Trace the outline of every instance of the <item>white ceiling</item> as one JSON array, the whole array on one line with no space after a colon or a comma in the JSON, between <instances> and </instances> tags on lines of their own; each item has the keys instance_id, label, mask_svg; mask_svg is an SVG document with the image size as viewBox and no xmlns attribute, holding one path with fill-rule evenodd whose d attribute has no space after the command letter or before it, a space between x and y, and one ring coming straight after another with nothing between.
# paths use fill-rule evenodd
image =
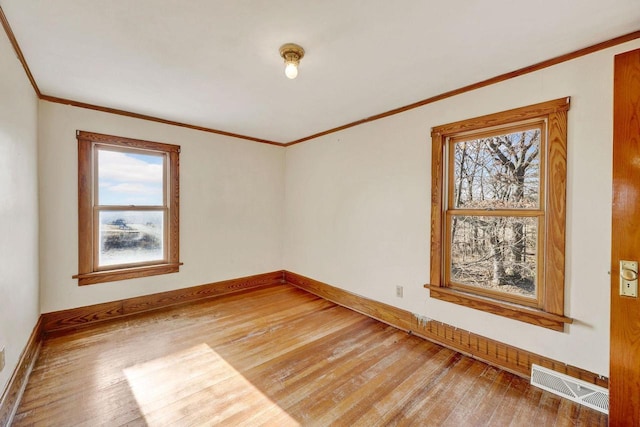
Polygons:
<instances>
[{"instance_id":1,"label":"white ceiling","mask_svg":"<svg viewBox=\"0 0 640 427\"><path fill-rule=\"evenodd\" d=\"M0 0L1 5L42 94L285 143L380 113L625 34L640 30L640 0L314 0ZM287 80L278 48L286 42L299 43L306 51L297 80Z\"/></svg>"}]
</instances>

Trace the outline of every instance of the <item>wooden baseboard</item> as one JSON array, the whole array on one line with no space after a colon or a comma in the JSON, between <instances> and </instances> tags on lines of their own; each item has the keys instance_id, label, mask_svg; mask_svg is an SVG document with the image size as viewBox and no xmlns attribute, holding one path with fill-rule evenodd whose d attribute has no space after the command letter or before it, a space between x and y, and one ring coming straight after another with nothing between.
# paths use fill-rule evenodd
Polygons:
<instances>
[{"instance_id":1,"label":"wooden baseboard","mask_svg":"<svg viewBox=\"0 0 640 427\"><path fill-rule=\"evenodd\" d=\"M21 355L17 365L0 399L0 426L8 426L11 421L20 401L29 376L39 353L41 347L43 335L42 328L42 317L40 316Z\"/></svg>"},{"instance_id":2,"label":"wooden baseboard","mask_svg":"<svg viewBox=\"0 0 640 427\"><path fill-rule=\"evenodd\" d=\"M383 322L492 365L504 370L526 378L530 377L531 365L536 364L603 387L608 387L608 379L597 374L497 341L433 320L421 321L414 315L408 311L369 299L289 271L284 271L284 278L286 282L300 288L343 306Z\"/></svg>"},{"instance_id":3,"label":"wooden baseboard","mask_svg":"<svg viewBox=\"0 0 640 427\"><path fill-rule=\"evenodd\" d=\"M94 323L175 305L198 301L217 296L253 288L283 283L284 272L281 270L272 272L181 289L110 302L42 314L42 327L45 334L72 330L89 325Z\"/></svg>"}]
</instances>

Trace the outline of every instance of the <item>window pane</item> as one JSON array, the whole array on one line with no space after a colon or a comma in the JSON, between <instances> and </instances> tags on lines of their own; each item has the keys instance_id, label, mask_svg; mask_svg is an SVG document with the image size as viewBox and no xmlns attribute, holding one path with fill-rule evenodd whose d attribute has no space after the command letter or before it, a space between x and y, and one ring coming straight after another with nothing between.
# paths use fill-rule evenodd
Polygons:
<instances>
[{"instance_id":1,"label":"window pane","mask_svg":"<svg viewBox=\"0 0 640 427\"><path fill-rule=\"evenodd\" d=\"M455 142L452 147L454 158L454 191L452 204L455 208L476 209L536 209L539 205L540 171L540 128L465 141Z\"/></svg>"},{"instance_id":2,"label":"window pane","mask_svg":"<svg viewBox=\"0 0 640 427\"><path fill-rule=\"evenodd\" d=\"M127 264L154 261L160 261L164 259L163 240L164 213L160 211L100 211L99 216L100 232L100 246L98 263L101 267L120 264Z\"/></svg>"},{"instance_id":3,"label":"window pane","mask_svg":"<svg viewBox=\"0 0 640 427\"><path fill-rule=\"evenodd\" d=\"M157 155L151 154L136 154L99 148L98 152L98 195L99 205L138 206L164 206L163 187L164 166L165 156L161 154Z\"/></svg>"},{"instance_id":4,"label":"window pane","mask_svg":"<svg viewBox=\"0 0 640 427\"><path fill-rule=\"evenodd\" d=\"M452 229L451 262L451 281L460 284L534 298L536 294L537 260L537 246L538 224L537 218L527 217L467 216L455 216L451 219Z\"/></svg>"}]
</instances>

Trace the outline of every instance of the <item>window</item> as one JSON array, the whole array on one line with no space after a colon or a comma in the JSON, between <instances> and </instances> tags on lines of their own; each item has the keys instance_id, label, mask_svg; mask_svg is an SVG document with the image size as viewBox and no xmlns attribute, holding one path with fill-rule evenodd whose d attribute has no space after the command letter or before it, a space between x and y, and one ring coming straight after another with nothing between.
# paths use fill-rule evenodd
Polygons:
<instances>
[{"instance_id":1,"label":"window","mask_svg":"<svg viewBox=\"0 0 640 427\"><path fill-rule=\"evenodd\" d=\"M179 146L79 131L77 135L79 160L79 274L72 277L79 279L79 285L84 285L177 272L179 267Z\"/></svg>"},{"instance_id":2,"label":"window","mask_svg":"<svg viewBox=\"0 0 640 427\"><path fill-rule=\"evenodd\" d=\"M431 282L428 286L431 297L463 305L560 331L572 320L564 316L564 268L567 116L569 97L432 128L432 209Z\"/></svg>"}]
</instances>

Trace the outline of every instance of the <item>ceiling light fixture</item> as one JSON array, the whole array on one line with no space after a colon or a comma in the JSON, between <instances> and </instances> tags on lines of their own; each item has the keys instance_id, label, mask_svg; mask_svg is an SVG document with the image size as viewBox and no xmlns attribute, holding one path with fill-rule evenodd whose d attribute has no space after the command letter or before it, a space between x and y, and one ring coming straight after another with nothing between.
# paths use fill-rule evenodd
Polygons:
<instances>
[{"instance_id":1,"label":"ceiling light fixture","mask_svg":"<svg viewBox=\"0 0 640 427\"><path fill-rule=\"evenodd\" d=\"M305 52L303 48L296 44L291 43L287 43L280 47L280 56L284 59L285 65L285 75L290 79L295 79L298 74L298 68L300 61L304 56Z\"/></svg>"}]
</instances>

